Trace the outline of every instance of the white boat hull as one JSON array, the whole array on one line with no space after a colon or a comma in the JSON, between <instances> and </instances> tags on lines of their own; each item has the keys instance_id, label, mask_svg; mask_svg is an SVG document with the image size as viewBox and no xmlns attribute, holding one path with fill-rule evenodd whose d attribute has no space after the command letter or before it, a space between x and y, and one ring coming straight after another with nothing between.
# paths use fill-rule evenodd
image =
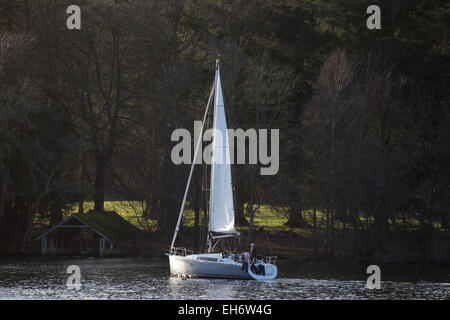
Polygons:
<instances>
[{"instance_id":1,"label":"white boat hull","mask_svg":"<svg viewBox=\"0 0 450 320\"><path fill-rule=\"evenodd\" d=\"M173 255L169 255L170 271L173 276L194 277L217 278L242 279L271 280L277 276L277 269L275 265L271 264L266 264L261 262L264 266L266 271L266 275L259 275L252 273L249 267L248 272L241 269L241 263L235 262L230 259L221 259L220 255L206 254L200 254L198 255L191 255L185 256ZM213 260L217 258L217 262Z\"/></svg>"}]
</instances>

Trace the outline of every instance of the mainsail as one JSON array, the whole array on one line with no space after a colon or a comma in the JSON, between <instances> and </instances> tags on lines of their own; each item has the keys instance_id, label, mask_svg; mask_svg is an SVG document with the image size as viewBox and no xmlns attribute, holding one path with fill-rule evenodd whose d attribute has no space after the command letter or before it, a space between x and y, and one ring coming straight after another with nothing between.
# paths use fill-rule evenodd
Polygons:
<instances>
[{"instance_id":1,"label":"mainsail","mask_svg":"<svg viewBox=\"0 0 450 320\"><path fill-rule=\"evenodd\" d=\"M212 148L211 169L210 204L210 218L209 229L214 239L214 234L227 234L234 235L238 234L234 227L234 209L233 192L231 174L231 169L229 139L227 132L227 127L220 76L220 68L219 59L216 62L216 71L214 111L214 116L213 125L214 135Z\"/></svg>"}]
</instances>

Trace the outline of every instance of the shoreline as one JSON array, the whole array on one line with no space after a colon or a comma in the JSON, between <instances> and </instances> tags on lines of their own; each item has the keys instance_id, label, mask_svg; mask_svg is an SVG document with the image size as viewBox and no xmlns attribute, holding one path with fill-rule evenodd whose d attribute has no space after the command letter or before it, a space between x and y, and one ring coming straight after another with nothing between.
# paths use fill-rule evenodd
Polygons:
<instances>
[{"instance_id":1,"label":"shoreline","mask_svg":"<svg viewBox=\"0 0 450 320\"><path fill-rule=\"evenodd\" d=\"M348 259L342 257L328 258L321 258L320 255L299 254L295 255L284 254L282 253L278 254L274 253L273 256L277 256L277 263L299 263L303 262L308 263L323 263L340 265L338 264L372 264L395 265L420 266L450 266L450 262L430 263L423 262L393 261L366 260ZM88 260L106 260L123 259L142 260L151 259L167 260L166 251L154 250L141 254L134 254L118 256L108 256L104 257L92 256L43 256L39 254L9 255L4 255L0 256L0 261L41 261L43 260L52 261L77 259Z\"/></svg>"}]
</instances>

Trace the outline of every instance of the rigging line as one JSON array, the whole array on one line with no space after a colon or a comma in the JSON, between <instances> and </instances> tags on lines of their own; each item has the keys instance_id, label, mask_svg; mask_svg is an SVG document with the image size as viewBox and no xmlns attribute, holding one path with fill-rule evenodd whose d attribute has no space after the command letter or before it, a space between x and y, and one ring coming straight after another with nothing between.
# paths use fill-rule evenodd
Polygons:
<instances>
[{"instance_id":1,"label":"rigging line","mask_svg":"<svg viewBox=\"0 0 450 320\"><path fill-rule=\"evenodd\" d=\"M206 183L205 169L205 165L203 166L201 182L200 197L200 201L201 205L200 205L202 216L203 214L203 220L202 220L200 236L199 241L199 252L201 252L202 251L204 235L205 235L206 219L206 207L207 205L206 200L204 194L204 189L203 187Z\"/></svg>"},{"instance_id":2,"label":"rigging line","mask_svg":"<svg viewBox=\"0 0 450 320\"><path fill-rule=\"evenodd\" d=\"M207 232L209 221L209 206L208 199L209 201L208 192L210 189L209 182L210 180L208 175L209 171L206 162L203 166L203 176L202 183L201 196L202 200L201 200L203 212L203 224L200 239L200 252L202 252L203 246L204 241L206 241L208 230ZM212 112L209 112L205 123L206 128L212 127ZM206 149L207 142L203 140L203 146L202 150Z\"/></svg>"},{"instance_id":3,"label":"rigging line","mask_svg":"<svg viewBox=\"0 0 450 320\"><path fill-rule=\"evenodd\" d=\"M202 125L199 137L197 143L194 155L193 163L192 163L186 188L185 191L177 223L172 241L171 246L171 250L174 246L175 241L178 233L181 220L184 209L186 199L190 184L193 172L197 158L199 147L201 144L203 132L203 130L205 122L211 102L214 92L215 86L215 82L217 81L214 81L208 101L207 106L202 123Z\"/></svg>"},{"instance_id":4,"label":"rigging line","mask_svg":"<svg viewBox=\"0 0 450 320\"><path fill-rule=\"evenodd\" d=\"M204 179L204 170L202 170L202 174L200 180L201 181L200 186L201 186L200 191L200 201L198 223L199 228L195 231L197 231L199 235L197 246L196 246L198 251L201 252L202 248L202 243L203 233L204 223L201 223L202 219L202 214L204 217L204 209L203 211L204 205L203 187Z\"/></svg>"}]
</instances>

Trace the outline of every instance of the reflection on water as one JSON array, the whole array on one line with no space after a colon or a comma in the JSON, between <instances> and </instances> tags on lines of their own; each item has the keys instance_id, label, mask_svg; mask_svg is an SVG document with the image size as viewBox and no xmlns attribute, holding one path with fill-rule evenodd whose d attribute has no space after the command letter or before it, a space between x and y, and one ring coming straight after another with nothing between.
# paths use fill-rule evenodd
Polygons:
<instances>
[{"instance_id":1,"label":"reflection on water","mask_svg":"<svg viewBox=\"0 0 450 320\"><path fill-rule=\"evenodd\" d=\"M184 279L170 277L167 259L148 260L136 259L72 259L60 260L0 261L0 299L215 299L330 299L450 299L450 275L448 266L381 265L382 290L370 290L365 287L367 276L366 272L367 265L353 264L309 263L294 263L280 262L279 267L279 277L271 281L228 280L216 279ZM70 275L65 272L68 265L79 265L81 269L82 290L78 291L67 289L66 282Z\"/></svg>"}]
</instances>

